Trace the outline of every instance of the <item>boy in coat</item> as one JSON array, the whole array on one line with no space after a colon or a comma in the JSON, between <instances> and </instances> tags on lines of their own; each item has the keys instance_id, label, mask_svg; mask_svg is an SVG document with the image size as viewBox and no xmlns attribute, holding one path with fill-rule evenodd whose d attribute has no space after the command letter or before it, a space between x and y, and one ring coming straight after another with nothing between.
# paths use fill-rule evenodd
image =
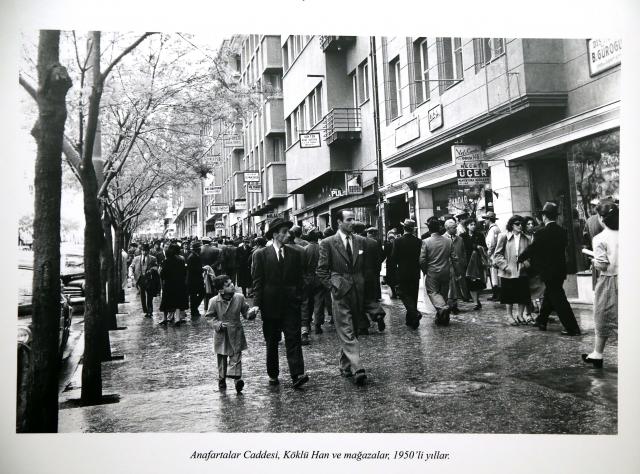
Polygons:
<instances>
[{"instance_id":1,"label":"boy in coat","mask_svg":"<svg viewBox=\"0 0 640 474\"><path fill-rule=\"evenodd\" d=\"M228 275L220 275L214 279L214 285L219 294L211 299L206 315L213 318L214 336L214 351L217 355L219 389L226 389L226 378L234 379L236 391L240 393L245 385L242 379L242 351L247 349L247 344L240 316L251 319L255 318L254 314L249 312L249 307L243 295L235 292L235 286Z\"/></svg>"}]
</instances>

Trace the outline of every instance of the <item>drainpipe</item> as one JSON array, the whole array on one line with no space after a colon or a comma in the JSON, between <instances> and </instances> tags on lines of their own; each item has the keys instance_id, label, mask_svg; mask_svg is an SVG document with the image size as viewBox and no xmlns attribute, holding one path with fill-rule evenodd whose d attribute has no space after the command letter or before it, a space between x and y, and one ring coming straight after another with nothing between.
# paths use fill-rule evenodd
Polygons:
<instances>
[{"instance_id":1,"label":"drainpipe","mask_svg":"<svg viewBox=\"0 0 640 474\"><path fill-rule=\"evenodd\" d=\"M380 120L379 107L378 82L376 48L376 43L375 36L370 36L370 48L372 83L373 104L374 124L375 146L376 159L377 177L374 189L376 193L378 201L378 207L379 213L378 222L379 236L383 239L386 234L384 214L384 209L382 197L379 192L379 188L384 184L383 177L383 171L381 153Z\"/></svg>"}]
</instances>

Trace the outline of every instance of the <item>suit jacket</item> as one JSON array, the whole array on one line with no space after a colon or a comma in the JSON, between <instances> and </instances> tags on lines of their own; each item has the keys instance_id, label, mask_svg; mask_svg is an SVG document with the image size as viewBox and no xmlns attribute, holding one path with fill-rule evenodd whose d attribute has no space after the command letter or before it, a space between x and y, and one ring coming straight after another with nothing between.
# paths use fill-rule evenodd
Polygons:
<instances>
[{"instance_id":1,"label":"suit jacket","mask_svg":"<svg viewBox=\"0 0 640 474\"><path fill-rule=\"evenodd\" d=\"M284 245L284 262L280 264L273 244L255 251L253 260L254 304L260 308L263 320L269 320L289 318L300 318L300 304L302 295L304 266L301 252L288 245Z\"/></svg>"},{"instance_id":2,"label":"suit jacket","mask_svg":"<svg viewBox=\"0 0 640 474\"><path fill-rule=\"evenodd\" d=\"M453 266L456 276L464 276L466 272L466 268L468 259L466 255L465 243L462 237L457 235L452 239L448 233L444 233L444 237L449 238L452 242L452 250L455 255L457 260Z\"/></svg>"},{"instance_id":3,"label":"suit jacket","mask_svg":"<svg viewBox=\"0 0 640 474\"><path fill-rule=\"evenodd\" d=\"M541 279L546 282L553 280L564 280L567 274L565 253L568 241L566 230L554 222L550 222L543 228L537 231L534 235L533 241L519 257L518 262L530 259L532 267L539 272Z\"/></svg>"},{"instance_id":4,"label":"suit jacket","mask_svg":"<svg viewBox=\"0 0 640 474\"><path fill-rule=\"evenodd\" d=\"M232 245L224 245L221 252L222 262L222 271L229 275L235 273L237 269L237 248Z\"/></svg>"},{"instance_id":5,"label":"suit jacket","mask_svg":"<svg viewBox=\"0 0 640 474\"><path fill-rule=\"evenodd\" d=\"M129 267L133 274L133 279L136 284L142 275L144 275L147 270L154 268L157 270L158 266L156 258L152 255L148 254L145 259L144 266L142 263L143 255L138 255L134 257L130 266Z\"/></svg>"},{"instance_id":6,"label":"suit jacket","mask_svg":"<svg viewBox=\"0 0 640 474\"><path fill-rule=\"evenodd\" d=\"M416 282L420 277L420 269L419 260L422 242L415 234L406 233L395 240L392 251L392 258L397 264L398 271L397 278L399 282Z\"/></svg>"},{"instance_id":7,"label":"suit jacket","mask_svg":"<svg viewBox=\"0 0 640 474\"><path fill-rule=\"evenodd\" d=\"M439 276L449 276L452 262L457 263L457 259L453 251L453 247L451 239L447 238L436 232L423 241L419 260L421 269L426 275Z\"/></svg>"},{"instance_id":8,"label":"suit jacket","mask_svg":"<svg viewBox=\"0 0 640 474\"><path fill-rule=\"evenodd\" d=\"M204 291L204 282L202 264L200 256L192 251L187 259L187 268L186 281L189 292L193 292Z\"/></svg>"},{"instance_id":9,"label":"suit jacket","mask_svg":"<svg viewBox=\"0 0 640 474\"><path fill-rule=\"evenodd\" d=\"M211 267L211 268L215 270L217 264L219 259L220 252L218 248L213 246L209 244L202 245L202 247L200 256L203 266L207 265Z\"/></svg>"},{"instance_id":10,"label":"suit jacket","mask_svg":"<svg viewBox=\"0 0 640 474\"><path fill-rule=\"evenodd\" d=\"M364 292L366 263L366 239L358 235L352 235L352 242L353 264L349 264L348 256L340 235L337 233L330 237L323 239L320 245L320 253L317 274L324 286L331 291L334 298L341 299L354 288L361 300Z\"/></svg>"}]
</instances>

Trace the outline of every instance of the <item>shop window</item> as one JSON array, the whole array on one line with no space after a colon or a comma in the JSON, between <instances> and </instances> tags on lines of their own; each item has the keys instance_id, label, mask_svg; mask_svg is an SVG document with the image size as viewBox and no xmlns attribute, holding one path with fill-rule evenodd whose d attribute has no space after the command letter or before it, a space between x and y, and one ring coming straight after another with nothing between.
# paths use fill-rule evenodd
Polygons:
<instances>
[{"instance_id":1,"label":"shop window","mask_svg":"<svg viewBox=\"0 0 640 474\"><path fill-rule=\"evenodd\" d=\"M476 72L497 58L505 53L505 40L502 38L476 38L473 40L474 52L474 59Z\"/></svg>"},{"instance_id":2,"label":"shop window","mask_svg":"<svg viewBox=\"0 0 640 474\"><path fill-rule=\"evenodd\" d=\"M440 93L442 93L459 82L463 79L462 48L461 38L437 38L437 52Z\"/></svg>"}]
</instances>

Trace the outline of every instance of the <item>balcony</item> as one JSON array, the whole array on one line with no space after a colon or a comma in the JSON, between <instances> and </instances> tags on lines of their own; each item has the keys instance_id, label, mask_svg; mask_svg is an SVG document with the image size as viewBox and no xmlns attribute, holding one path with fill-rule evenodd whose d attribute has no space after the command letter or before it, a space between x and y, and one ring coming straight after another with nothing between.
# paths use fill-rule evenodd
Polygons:
<instances>
[{"instance_id":1,"label":"balcony","mask_svg":"<svg viewBox=\"0 0 640 474\"><path fill-rule=\"evenodd\" d=\"M327 145L350 143L361 140L361 132L362 124L360 108L334 108L324 117L324 134Z\"/></svg>"},{"instance_id":2,"label":"balcony","mask_svg":"<svg viewBox=\"0 0 640 474\"><path fill-rule=\"evenodd\" d=\"M278 97L269 97L264 106L264 132L265 136L272 134L284 134L285 132L284 112L283 105L283 99Z\"/></svg>"},{"instance_id":3,"label":"balcony","mask_svg":"<svg viewBox=\"0 0 640 474\"><path fill-rule=\"evenodd\" d=\"M323 52L327 52L340 51L354 44L356 40L356 36L320 36L320 44Z\"/></svg>"}]
</instances>

